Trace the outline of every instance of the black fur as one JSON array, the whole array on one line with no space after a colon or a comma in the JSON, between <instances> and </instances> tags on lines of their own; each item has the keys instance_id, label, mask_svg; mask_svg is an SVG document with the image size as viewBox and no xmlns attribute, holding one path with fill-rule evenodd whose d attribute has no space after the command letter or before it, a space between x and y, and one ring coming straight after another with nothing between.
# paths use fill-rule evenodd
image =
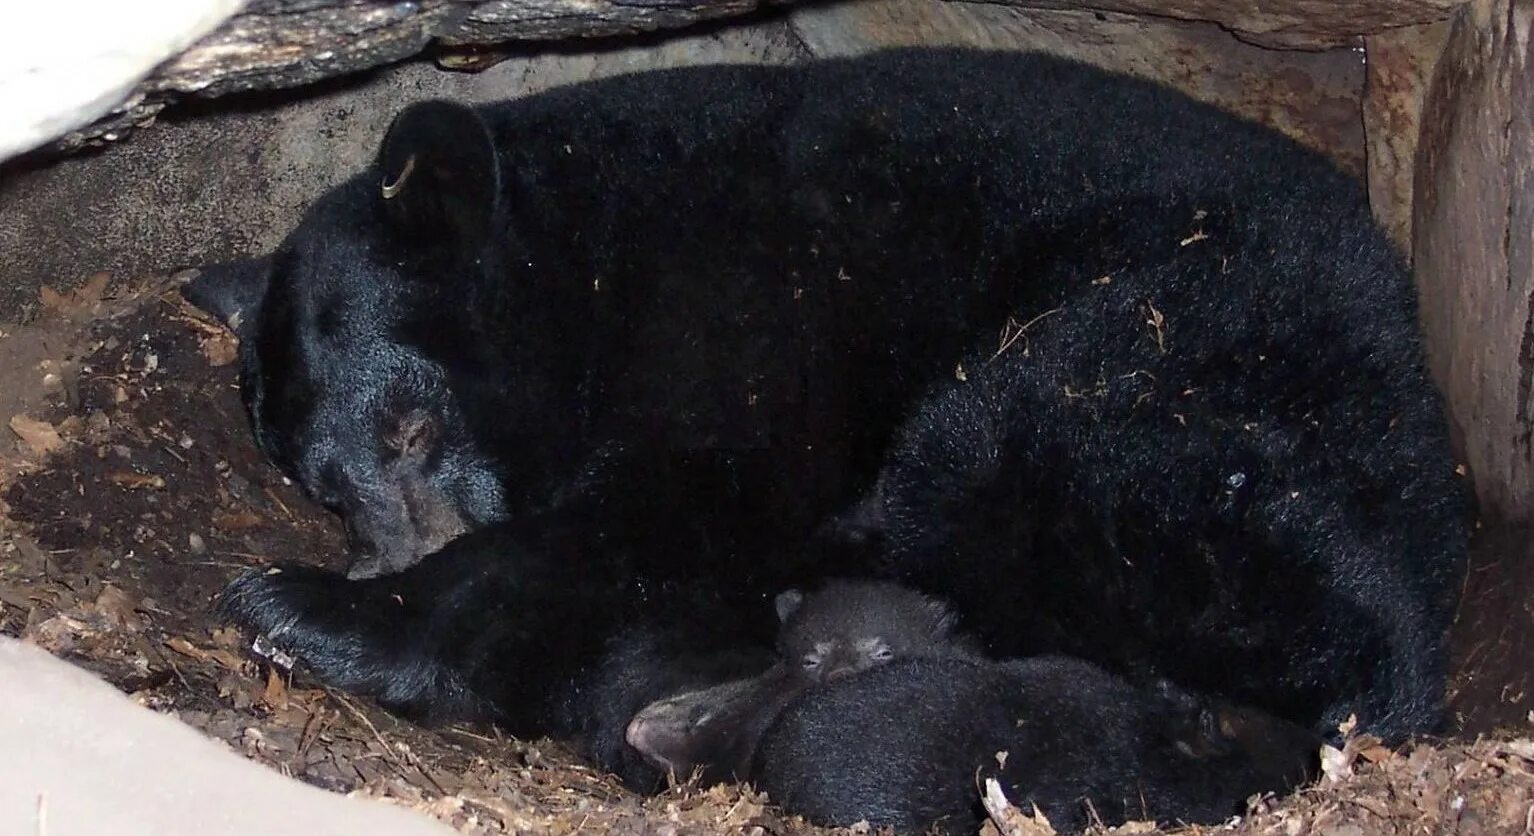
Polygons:
<instances>
[{"instance_id":1,"label":"black fur","mask_svg":"<svg viewBox=\"0 0 1534 836\"><path fill-rule=\"evenodd\" d=\"M957 617L945 602L892 583L833 580L807 595L794 589L780 594L774 599L781 627L776 641L781 663L795 670L806 683L815 683L857 672L899 658L978 655L969 639L956 631Z\"/></svg>"},{"instance_id":2,"label":"black fur","mask_svg":"<svg viewBox=\"0 0 1534 836\"><path fill-rule=\"evenodd\" d=\"M835 575L881 574L949 598L994 654L1063 648L1125 673L1172 677L1322 727L1356 710L1367 728L1392 739L1434 726L1442 683L1441 631L1464 548L1439 402L1422 369L1410 279L1369 217L1359 185L1290 141L1162 88L1043 56L918 49L796 68L714 67L650 73L583 84L446 118L478 127L446 135L403 114L379 165L315 204L259 277L262 295L212 269L192 292L214 309L242 311L244 391L261 445L318 499L342 511L364 554L357 576L402 568L461 530L477 530L402 573L358 582L301 568L240 578L222 604L230 618L278 638L328 681L422 715L491 715L517 733L581 737L599 762L644 785L659 778L622 740L629 718L657 698L766 670L772 659L766 620L740 617L778 590ZM488 136L500 188L406 198L484 172ZM411 149L450 170L400 182ZM816 531L854 535L855 549L818 544Z\"/></svg>"},{"instance_id":3,"label":"black fur","mask_svg":"<svg viewBox=\"0 0 1534 836\"><path fill-rule=\"evenodd\" d=\"M1303 180L1278 195L1254 194L1237 203L1207 196L1158 203L1168 222L1149 222L1144 211L1105 212L1092 236L1096 263L1057 266L1052 278L1074 288L1054 308L963 360L967 378L936 386L897 434L890 459L865 505L865 533L883 535L885 570L902 581L954 601L995 657L1059 653L1093 659L1143 680L1161 676L1332 731L1351 714L1391 741L1433 727L1445 680L1443 643L1464 554L1463 500L1444 448L1443 417L1421 367L1405 279L1363 218L1332 217L1333 235L1321 236L1289 202L1324 204Z\"/></svg>"},{"instance_id":4,"label":"black fur","mask_svg":"<svg viewBox=\"0 0 1534 836\"><path fill-rule=\"evenodd\" d=\"M956 617L944 602L889 582L833 580L807 595L793 589L779 594L774 602L781 625L777 638L778 662L762 674L699 689L683 691L645 706L627 725L626 740L649 764L683 779L697 771L704 781L744 780L761 735L787 703L808 688L902 658L981 658L970 639L956 631Z\"/></svg>"},{"instance_id":5,"label":"black fur","mask_svg":"<svg viewBox=\"0 0 1534 836\"><path fill-rule=\"evenodd\" d=\"M1063 657L1041 657L1002 664L946 659L906 659L810 690L788 706L763 737L751 773L758 787L780 805L820 824L849 825L861 820L902 832L922 832L933 826L952 833L975 833L983 818L980 801L984 779L996 777L1012 803L1029 813L1036 804L1058 831L1072 834L1095 820L1112 827L1127 820L1155 820L1162 823L1214 823L1243 812L1249 795L1293 789L1314 773L1321 738L1297 726L1248 709L1201 701L1180 692L1161 695L1135 688L1093 666Z\"/></svg>"}]
</instances>

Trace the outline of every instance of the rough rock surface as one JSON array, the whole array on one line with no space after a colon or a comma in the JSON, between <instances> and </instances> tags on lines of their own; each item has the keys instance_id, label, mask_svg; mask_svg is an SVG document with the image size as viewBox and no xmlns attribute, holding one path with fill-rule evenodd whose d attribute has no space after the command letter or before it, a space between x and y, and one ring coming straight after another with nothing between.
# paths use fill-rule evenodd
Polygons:
<instances>
[{"instance_id":1,"label":"rough rock surface","mask_svg":"<svg viewBox=\"0 0 1534 836\"><path fill-rule=\"evenodd\" d=\"M1415 183L1414 254L1432 370L1443 389L1485 514L1523 522L1534 517L1534 235L1534 70L1530 40L1534 6L1529 0L1483 0L1455 24L1426 101Z\"/></svg>"},{"instance_id":2,"label":"rough rock surface","mask_svg":"<svg viewBox=\"0 0 1534 836\"><path fill-rule=\"evenodd\" d=\"M1357 36L1376 33L1392 28L1446 19L1464 0L1251 0L1089 0L980 0L1010 5L1057 9L1084 8L1213 22L1255 41L1270 46L1303 48L1348 43Z\"/></svg>"},{"instance_id":3,"label":"rough rock surface","mask_svg":"<svg viewBox=\"0 0 1534 836\"><path fill-rule=\"evenodd\" d=\"M42 166L0 168L0 322L26 319L37 307L38 281L69 289L99 270L133 277L167 265L183 266L267 251L279 241L313 198L370 163L391 118L405 103L435 97L484 102L621 72L705 62L784 63L806 56L782 20L668 34L638 43L613 41L602 51L550 51L515 57L479 73L444 72L424 60L387 67L353 83L329 83L279 94L251 92L173 107L153 128L133 132L100 153L72 155Z\"/></svg>"},{"instance_id":4,"label":"rough rock surface","mask_svg":"<svg viewBox=\"0 0 1534 836\"><path fill-rule=\"evenodd\" d=\"M1357 50L1297 51L1270 50L1244 43L1212 24L1105 12L1028 9L993 4L912 0L882 0L875 2L812 4L796 7L791 17L795 33L815 56L852 54L880 47L919 45L962 45L1009 49L1037 49L1164 83L1194 97L1271 126L1324 153L1357 174L1364 170L1363 132L1358 112L1364 77L1363 53Z\"/></svg>"},{"instance_id":5,"label":"rough rock surface","mask_svg":"<svg viewBox=\"0 0 1534 836\"><path fill-rule=\"evenodd\" d=\"M0 7L0 32L69 33L64 37L10 37L0 52L0 103L4 104L5 119L0 122L0 160L30 149L68 131L83 127L102 113L121 104L156 66L172 58L227 19L240 5L240 0L162 0L153 4L122 3L111 0L79 0L67 3L10 3Z\"/></svg>"},{"instance_id":6,"label":"rough rock surface","mask_svg":"<svg viewBox=\"0 0 1534 836\"><path fill-rule=\"evenodd\" d=\"M379 67L412 57L434 43L447 46L594 37L672 28L749 12L772 0L326 0L254 0L224 25L154 71L129 96L119 95L116 101L93 101L94 114L107 114L90 127L62 136L55 148L73 150L93 140L112 138L133 126L150 121L170 100L189 94L211 96L244 91L289 88ZM180 48L188 31L201 36L207 29L168 19L160 35ZM75 55L57 50L45 67L61 75L74 66ZM155 57L155 62L176 54L176 49ZM0 160L8 155L0 143ZM92 33L101 27L81 26Z\"/></svg>"},{"instance_id":7,"label":"rough rock surface","mask_svg":"<svg viewBox=\"0 0 1534 836\"><path fill-rule=\"evenodd\" d=\"M1366 78L1363 108L1368 163L1367 182L1373 211L1405 255L1411 251L1411 215L1416 156L1424 99L1452 24L1448 21L1401 28L1366 37Z\"/></svg>"}]
</instances>

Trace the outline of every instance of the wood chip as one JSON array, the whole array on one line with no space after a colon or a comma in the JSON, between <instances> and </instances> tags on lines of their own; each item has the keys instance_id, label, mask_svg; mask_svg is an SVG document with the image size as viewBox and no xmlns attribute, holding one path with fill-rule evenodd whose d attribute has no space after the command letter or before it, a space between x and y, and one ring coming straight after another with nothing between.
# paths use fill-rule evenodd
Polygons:
<instances>
[{"instance_id":1,"label":"wood chip","mask_svg":"<svg viewBox=\"0 0 1534 836\"><path fill-rule=\"evenodd\" d=\"M992 827L999 836L1058 836L1056 831L1041 810L1034 804L1032 816L1024 814L1008 800L998 781L994 778L986 778L982 802L989 817L988 827L981 829L984 834Z\"/></svg>"},{"instance_id":2,"label":"wood chip","mask_svg":"<svg viewBox=\"0 0 1534 836\"><path fill-rule=\"evenodd\" d=\"M20 440L31 455L40 457L49 455L64 447L64 441L56 428L50 423L23 415L11 416L9 423L10 429Z\"/></svg>"},{"instance_id":3,"label":"wood chip","mask_svg":"<svg viewBox=\"0 0 1534 836\"><path fill-rule=\"evenodd\" d=\"M160 490L166 488L166 482L162 477L151 474L146 474L129 471L118 471L107 474L106 478L115 485L129 489L149 489Z\"/></svg>"}]
</instances>

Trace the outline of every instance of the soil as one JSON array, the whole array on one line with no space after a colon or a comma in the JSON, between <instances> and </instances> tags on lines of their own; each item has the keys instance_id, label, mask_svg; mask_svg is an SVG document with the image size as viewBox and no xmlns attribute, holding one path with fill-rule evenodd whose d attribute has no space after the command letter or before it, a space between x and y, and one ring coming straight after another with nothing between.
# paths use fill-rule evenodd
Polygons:
<instances>
[{"instance_id":1,"label":"soil","mask_svg":"<svg viewBox=\"0 0 1534 836\"><path fill-rule=\"evenodd\" d=\"M280 558L339 566L345 553L341 527L263 460L251 440L236 387L234 338L179 299L176 277L121 283L100 275L67 296L44 290L38 319L24 327L0 327L0 425L0 499L0 632L25 638L101 676L142 705L165 712L288 776L338 792L354 792L417 808L468 833L605 831L672 834L732 832L788 834L824 832L782 815L748 788L680 786L655 798L636 797L553 742L510 740L489 727L422 728L396 719L373 705L268 667L248 652L248 639L211 616L213 596L239 571ZM1457 658L1454 709L1466 730L1497 733L1481 741L1452 740L1389 751L1362 737L1327 758L1327 776L1319 785L1287 799L1257 799L1251 814L1224 828L1193 829L1253 834L1534 833L1534 752L1525 689L1534 670L1534 621L1526 605L1534 580L1526 533L1500 529L1481 538L1453 641ZM1047 836L1047 824L1003 807L988 831ZM1129 824L1119 832L1157 832L1144 824Z\"/></svg>"}]
</instances>

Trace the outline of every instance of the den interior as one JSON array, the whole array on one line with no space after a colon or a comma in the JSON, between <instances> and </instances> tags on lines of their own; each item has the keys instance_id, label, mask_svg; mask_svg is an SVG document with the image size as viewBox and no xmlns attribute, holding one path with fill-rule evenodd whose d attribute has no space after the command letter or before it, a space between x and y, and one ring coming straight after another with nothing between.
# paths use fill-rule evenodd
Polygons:
<instances>
[{"instance_id":1,"label":"den interior","mask_svg":"<svg viewBox=\"0 0 1534 836\"><path fill-rule=\"evenodd\" d=\"M812 832L746 789L679 786L656 799L631 795L551 742L508 740L489 727L418 728L361 701L255 662L243 637L209 615L214 595L240 570L286 556L336 564L345 552L340 525L266 464L252 443L236 386L234 337L181 299L175 288L201 264L270 250L310 200L366 163L391 116L406 102L439 96L482 102L637 69L712 62L790 63L908 44L962 44L1053 52L1163 82L1293 136L1366 182L1374 212L1414 268L1432 374L1446 397L1463 478L1472 480L1479 507L1473 554L1452 636L1454 737L1389 751L1360 740L1330 761L1319 784L1290 798L1261 800L1228 830L1239 833L1534 833L1534 699L1534 572L1526 526L1534 506L1534 66L1530 35L1534 11L1525 0L1280 0L1252 5L1190 0L866 0L862 2L370 2L206 2L197 13L132 29L155 59L142 68L39 57L41 72L0 86L27 113L50 105L74 110L9 129L0 176L0 417L8 423L0 450L0 630L89 670L140 705L171 716L256 762L312 786L411 807L462 832ZM6 832L71 833L68 812L48 797L7 776ZM43 92L49 79L95 73L102 94L77 107ZM1015 818L986 825L1003 834L1053 832ZM224 803L250 805L233 785ZM1117 832L1153 832L1133 822Z\"/></svg>"}]
</instances>

